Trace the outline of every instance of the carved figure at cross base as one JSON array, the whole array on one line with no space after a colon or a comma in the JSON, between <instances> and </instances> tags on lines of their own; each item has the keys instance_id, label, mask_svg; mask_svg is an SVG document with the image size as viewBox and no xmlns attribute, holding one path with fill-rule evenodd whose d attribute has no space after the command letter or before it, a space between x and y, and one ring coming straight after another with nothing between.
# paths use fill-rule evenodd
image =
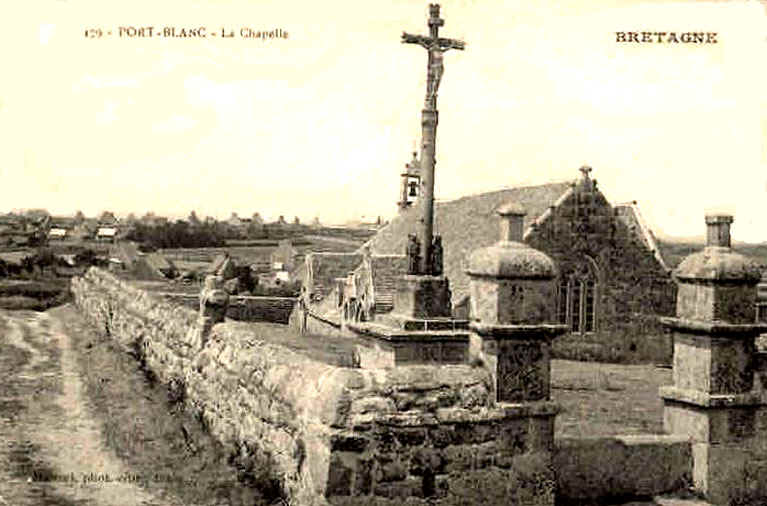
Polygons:
<instances>
[{"instance_id":1,"label":"carved figure at cross base","mask_svg":"<svg viewBox=\"0 0 767 506\"><path fill-rule=\"evenodd\" d=\"M416 234L408 234L408 242L407 246L406 253L408 260L408 274L418 274L419 268L420 254L419 256L420 246L419 241Z\"/></svg>"},{"instance_id":2,"label":"carved figure at cross base","mask_svg":"<svg viewBox=\"0 0 767 506\"><path fill-rule=\"evenodd\" d=\"M431 252L432 256L430 265L431 269L431 274L435 276L440 276L443 272L443 250L441 236L439 235L435 235L433 244Z\"/></svg>"}]
</instances>

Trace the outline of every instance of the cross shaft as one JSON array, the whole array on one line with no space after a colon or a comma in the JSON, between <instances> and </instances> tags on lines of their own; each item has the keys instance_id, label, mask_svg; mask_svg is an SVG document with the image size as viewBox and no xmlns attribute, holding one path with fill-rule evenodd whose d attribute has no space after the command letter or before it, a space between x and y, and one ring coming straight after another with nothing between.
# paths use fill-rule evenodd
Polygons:
<instances>
[{"instance_id":1,"label":"cross shaft","mask_svg":"<svg viewBox=\"0 0 767 506\"><path fill-rule=\"evenodd\" d=\"M403 32L401 42L420 45L428 51L426 98L422 115L422 133L421 156L422 178L421 206L422 214L420 220L418 234L420 246L419 274L430 275L441 271L440 266L434 266L432 262L434 189L434 181L436 142L436 130L438 121L437 102L437 92L444 70L442 54L449 49L463 50L466 46L463 41L439 37L439 27L444 26L444 20L440 18L440 4L429 4L430 16L428 22L430 36L415 35Z\"/></svg>"}]
</instances>

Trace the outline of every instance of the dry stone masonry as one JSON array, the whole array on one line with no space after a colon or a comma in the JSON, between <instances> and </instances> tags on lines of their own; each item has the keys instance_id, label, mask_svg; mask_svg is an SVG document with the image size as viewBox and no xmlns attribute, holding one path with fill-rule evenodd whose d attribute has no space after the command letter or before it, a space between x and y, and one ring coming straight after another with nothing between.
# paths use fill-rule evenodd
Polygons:
<instances>
[{"instance_id":1,"label":"dry stone masonry","mask_svg":"<svg viewBox=\"0 0 767 506\"><path fill-rule=\"evenodd\" d=\"M198 313L142 291L94 267L83 278L74 278L72 288L77 305L91 322L128 350L140 350L141 357L162 383L184 385L187 405L195 410L213 435L230 449L235 460L243 465L263 465L259 459L266 455L273 461L292 504L474 504L491 499L487 504L553 504L554 484L550 461L554 423L550 403L497 404L493 376L487 369L468 364L430 365L368 369L336 367L259 339L257 325L225 321L205 330Z\"/></svg>"}]
</instances>

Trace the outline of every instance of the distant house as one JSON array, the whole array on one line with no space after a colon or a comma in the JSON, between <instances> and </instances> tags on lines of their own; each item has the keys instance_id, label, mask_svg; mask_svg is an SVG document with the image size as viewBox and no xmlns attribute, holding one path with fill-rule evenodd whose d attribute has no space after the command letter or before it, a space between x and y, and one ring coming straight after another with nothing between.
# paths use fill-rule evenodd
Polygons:
<instances>
[{"instance_id":1,"label":"distant house","mask_svg":"<svg viewBox=\"0 0 767 506\"><path fill-rule=\"evenodd\" d=\"M48 240L65 240L68 236L68 230L64 228L52 227L48 232Z\"/></svg>"},{"instance_id":2,"label":"distant house","mask_svg":"<svg viewBox=\"0 0 767 506\"><path fill-rule=\"evenodd\" d=\"M236 277L236 267L234 261L228 253L223 253L216 256L206 269L204 274L209 275L219 276L226 280Z\"/></svg>"},{"instance_id":3,"label":"distant house","mask_svg":"<svg viewBox=\"0 0 767 506\"><path fill-rule=\"evenodd\" d=\"M258 282L259 286L270 288L275 288L281 286L290 282L290 274L286 271L273 271L271 272L258 274Z\"/></svg>"},{"instance_id":4,"label":"distant house","mask_svg":"<svg viewBox=\"0 0 767 506\"><path fill-rule=\"evenodd\" d=\"M114 263L119 263L123 269L128 270L133 269L141 254L138 249L138 245L134 242L129 241L125 241L113 245L110 249L109 254L110 260Z\"/></svg>"},{"instance_id":5,"label":"distant house","mask_svg":"<svg viewBox=\"0 0 767 506\"><path fill-rule=\"evenodd\" d=\"M103 226L116 226L120 222L113 213L109 211L105 211L99 218L99 223Z\"/></svg>"},{"instance_id":6,"label":"distant house","mask_svg":"<svg viewBox=\"0 0 767 506\"><path fill-rule=\"evenodd\" d=\"M117 227L103 226L99 226L96 233L96 240L103 242L115 242L117 237L118 231Z\"/></svg>"},{"instance_id":7,"label":"distant house","mask_svg":"<svg viewBox=\"0 0 767 506\"><path fill-rule=\"evenodd\" d=\"M233 228L241 228L242 226L242 220L238 217L237 213L233 212L230 217L227 221L227 225L228 225Z\"/></svg>"},{"instance_id":8,"label":"distant house","mask_svg":"<svg viewBox=\"0 0 767 506\"><path fill-rule=\"evenodd\" d=\"M149 212L140 218L140 223L146 226L152 227L157 225L157 217L153 212Z\"/></svg>"},{"instance_id":9,"label":"distant house","mask_svg":"<svg viewBox=\"0 0 767 506\"><path fill-rule=\"evenodd\" d=\"M363 216L359 219L347 221L343 226L350 228L355 228L371 230L377 230L383 227L385 223L381 216L377 216L376 218L368 217Z\"/></svg>"},{"instance_id":10,"label":"distant house","mask_svg":"<svg viewBox=\"0 0 767 506\"><path fill-rule=\"evenodd\" d=\"M173 263L162 255L155 252L154 253L142 254L135 263L132 269L133 275L139 279L148 280L161 280L175 277L178 271Z\"/></svg>"},{"instance_id":11,"label":"distant house","mask_svg":"<svg viewBox=\"0 0 767 506\"><path fill-rule=\"evenodd\" d=\"M85 222L78 223L74 225L69 235L73 238L81 240L91 239L95 237L97 226L87 221L83 221Z\"/></svg>"},{"instance_id":12,"label":"distant house","mask_svg":"<svg viewBox=\"0 0 767 506\"><path fill-rule=\"evenodd\" d=\"M254 213L248 224L247 229L247 234L250 236L256 236L261 235L264 229L264 222L262 218L259 213Z\"/></svg>"},{"instance_id":13,"label":"distant house","mask_svg":"<svg viewBox=\"0 0 767 506\"><path fill-rule=\"evenodd\" d=\"M161 273L165 277L174 277L178 272L176 266L168 259L159 253L155 252L144 255L144 259L151 269Z\"/></svg>"},{"instance_id":14,"label":"distant house","mask_svg":"<svg viewBox=\"0 0 767 506\"><path fill-rule=\"evenodd\" d=\"M110 268L113 270L130 272L135 278L146 280L160 280L173 277L177 274L177 270L174 264L159 253L144 254L138 250L138 245L134 242L127 241L114 244L110 249L109 256Z\"/></svg>"},{"instance_id":15,"label":"distant house","mask_svg":"<svg viewBox=\"0 0 767 506\"><path fill-rule=\"evenodd\" d=\"M48 229L47 236L49 240L62 240L70 238L72 234L71 233L74 228L76 223L76 219L72 217L51 217L48 223Z\"/></svg>"},{"instance_id":16,"label":"distant house","mask_svg":"<svg viewBox=\"0 0 767 506\"><path fill-rule=\"evenodd\" d=\"M291 240L280 240L278 247L270 254L270 260L273 270L279 270L291 272L295 269L295 261L298 251L293 246Z\"/></svg>"}]
</instances>

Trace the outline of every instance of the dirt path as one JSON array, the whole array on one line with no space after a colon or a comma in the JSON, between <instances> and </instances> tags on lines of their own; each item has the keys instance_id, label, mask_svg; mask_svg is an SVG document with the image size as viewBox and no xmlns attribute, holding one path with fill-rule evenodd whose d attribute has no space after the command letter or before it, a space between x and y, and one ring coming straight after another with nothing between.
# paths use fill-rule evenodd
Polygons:
<instances>
[{"instance_id":1,"label":"dirt path","mask_svg":"<svg viewBox=\"0 0 767 506\"><path fill-rule=\"evenodd\" d=\"M0 391L0 506L11 505L124 505L163 506L173 504L165 497L159 499L137 484L123 464L105 444L98 425L91 415L68 336L59 322L45 313L26 311L0 312L0 368L4 376Z\"/></svg>"}]
</instances>

